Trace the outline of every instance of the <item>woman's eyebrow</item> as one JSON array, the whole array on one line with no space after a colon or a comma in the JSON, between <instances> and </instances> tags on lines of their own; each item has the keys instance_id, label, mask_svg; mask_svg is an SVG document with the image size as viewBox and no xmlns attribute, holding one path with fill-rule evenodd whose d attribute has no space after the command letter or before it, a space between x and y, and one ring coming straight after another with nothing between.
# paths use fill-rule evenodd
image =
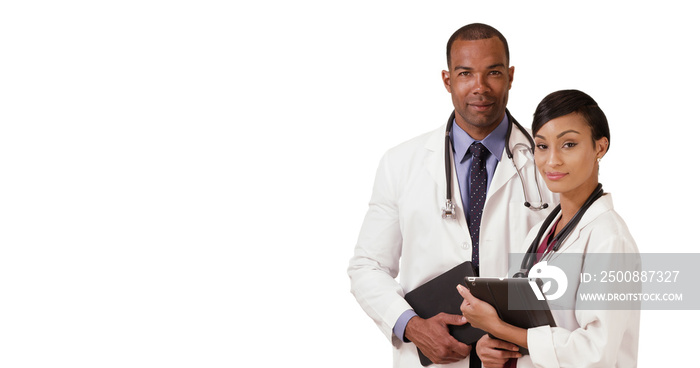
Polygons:
<instances>
[{"instance_id":1,"label":"woman's eyebrow","mask_svg":"<svg viewBox=\"0 0 700 368\"><path fill-rule=\"evenodd\" d=\"M563 136L568 133L572 133L581 134L581 133L575 130L571 129L570 130L564 131L557 135L557 138L561 138ZM534 137L536 138L545 139L545 137L541 135L537 134Z\"/></svg>"},{"instance_id":2,"label":"woman's eyebrow","mask_svg":"<svg viewBox=\"0 0 700 368\"><path fill-rule=\"evenodd\" d=\"M571 129L566 131L565 131L557 135L557 138L560 138L566 134L572 132L578 134L582 134L579 132L575 130Z\"/></svg>"}]
</instances>

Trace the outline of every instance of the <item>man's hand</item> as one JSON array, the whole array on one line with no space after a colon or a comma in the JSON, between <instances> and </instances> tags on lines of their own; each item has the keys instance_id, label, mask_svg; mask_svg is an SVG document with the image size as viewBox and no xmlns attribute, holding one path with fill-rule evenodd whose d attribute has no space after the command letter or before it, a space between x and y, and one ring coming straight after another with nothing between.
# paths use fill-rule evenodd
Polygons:
<instances>
[{"instance_id":1,"label":"man's hand","mask_svg":"<svg viewBox=\"0 0 700 368\"><path fill-rule=\"evenodd\" d=\"M476 343L476 353L480 358L484 368L502 368L510 358L518 358L522 356L518 351L518 346L502 340L491 338L487 333Z\"/></svg>"},{"instance_id":2,"label":"man's hand","mask_svg":"<svg viewBox=\"0 0 700 368\"><path fill-rule=\"evenodd\" d=\"M425 356L427 356L433 363L440 364L452 363L465 359L471 351L471 346L461 343L449 334L448 325L463 325L467 323L466 319L462 316L443 313L437 315L428 319L423 319L417 316L412 318L408 323L405 330L405 337L415 344Z\"/></svg>"}]
</instances>

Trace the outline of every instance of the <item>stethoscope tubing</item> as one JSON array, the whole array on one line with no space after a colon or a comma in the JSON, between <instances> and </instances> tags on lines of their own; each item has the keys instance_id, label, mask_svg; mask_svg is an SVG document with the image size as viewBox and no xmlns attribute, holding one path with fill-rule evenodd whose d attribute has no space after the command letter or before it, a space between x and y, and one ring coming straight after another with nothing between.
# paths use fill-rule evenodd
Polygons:
<instances>
[{"instance_id":1,"label":"stethoscope tubing","mask_svg":"<svg viewBox=\"0 0 700 368\"><path fill-rule=\"evenodd\" d=\"M586 212L594 202L605 194L602 186L599 182L594 191L589 196L581 207L572 218L552 240L543 253L542 259L550 259L553 254L558 251L568 237L581 220ZM529 271L535 264L537 256L537 249L541 243L545 232L559 215L562 205L558 205L547 217L540 228L535 238L529 247L528 250L521 263L521 270L513 276L516 277L525 277Z\"/></svg>"},{"instance_id":2,"label":"stethoscope tubing","mask_svg":"<svg viewBox=\"0 0 700 368\"><path fill-rule=\"evenodd\" d=\"M548 204L543 202L543 198L540 186L536 175L534 178L539 198L540 206L533 206L527 199L527 195L524 178L516 166L510 146L510 141L513 124L517 127L528 140L530 153L534 153L535 145L534 141L526 129L515 120L506 108L506 112L509 122L506 137L505 151L508 158L513 165L520 179L525 201L524 205L530 209L536 211L548 208ZM445 148L444 150L445 158L446 202L445 207L442 212L442 218L455 218L454 209L454 205L452 202L452 156L451 141L450 137L455 118L455 112L453 111L448 120L445 133ZM536 174L536 168L533 168Z\"/></svg>"}]
</instances>

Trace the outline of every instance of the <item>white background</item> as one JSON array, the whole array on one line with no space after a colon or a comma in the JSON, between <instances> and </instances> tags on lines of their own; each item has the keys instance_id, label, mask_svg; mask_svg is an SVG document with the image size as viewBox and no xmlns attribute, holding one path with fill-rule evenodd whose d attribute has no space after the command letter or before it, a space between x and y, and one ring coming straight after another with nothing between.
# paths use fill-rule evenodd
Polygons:
<instances>
[{"instance_id":1,"label":"white background","mask_svg":"<svg viewBox=\"0 0 700 368\"><path fill-rule=\"evenodd\" d=\"M608 116L612 128L611 150L602 163L601 180L628 224L642 252L696 252L696 174L697 98L698 24L692 2L677 0L658 2L547 2L267 1L144 1L41 1L5 2L0 7L0 365L4 367L192 367L281 366L301 362L314 367L389 367L392 347L354 301L345 272L367 204L377 163L386 149L443 123L453 108L439 76L446 66L444 46L451 33L466 23L483 22L495 26L508 38L515 75L508 108L527 127L537 102L548 93L563 88L578 88L594 96ZM686 333L700 328L698 311L644 311L638 366L677 366L692 359L697 345Z\"/></svg>"}]
</instances>

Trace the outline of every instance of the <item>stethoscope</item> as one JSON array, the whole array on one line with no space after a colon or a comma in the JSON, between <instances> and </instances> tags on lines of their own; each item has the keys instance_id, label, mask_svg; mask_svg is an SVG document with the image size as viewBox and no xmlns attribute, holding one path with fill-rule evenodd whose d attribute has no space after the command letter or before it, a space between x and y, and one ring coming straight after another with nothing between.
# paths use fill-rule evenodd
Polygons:
<instances>
[{"instance_id":1,"label":"stethoscope","mask_svg":"<svg viewBox=\"0 0 700 368\"><path fill-rule=\"evenodd\" d=\"M561 246L577 225L590 206L598 199L604 195L602 184L599 183L594 191L587 199L582 206L571 219L554 238L549 241L542 255L542 259L551 259L552 255L559 250ZM537 235L529 247L527 252L522 261L520 271L513 275L514 278L525 278L530 270L537 261L537 250L546 231L557 217L561 209L561 205L558 205L547 217L540 228Z\"/></svg>"},{"instance_id":2,"label":"stethoscope","mask_svg":"<svg viewBox=\"0 0 700 368\"><path fill-rule=\"evenodd\" d=\"M529 141L530 146L526 147L533 155L535 146L534 141L524 127L523 127L511 116L510 112L506 108L506 112L509 122L506 137L505 151L509 160L511 161L520 179L525 201L524 206L532 210L537 211L548 208L548 203L543 203L543 199L537 176L537 169L533 164L533 169L535 181L539 198L540 206L535 206L527 200L527 192L525 186L525 181L516 164L510 147L509 147L512 128L513 124L518 128ZM455 206L452 200L452 149L450 136L455 117L455 112L453 111L447 123L445 135L445 166L446 188L446 201L445 206L442 210L442 218L447 219L447 218L454 219L456 218ZM513 146L514 148L520 145L525 146L523 143L518 143Z\"/></svg>"}]
</instances>

